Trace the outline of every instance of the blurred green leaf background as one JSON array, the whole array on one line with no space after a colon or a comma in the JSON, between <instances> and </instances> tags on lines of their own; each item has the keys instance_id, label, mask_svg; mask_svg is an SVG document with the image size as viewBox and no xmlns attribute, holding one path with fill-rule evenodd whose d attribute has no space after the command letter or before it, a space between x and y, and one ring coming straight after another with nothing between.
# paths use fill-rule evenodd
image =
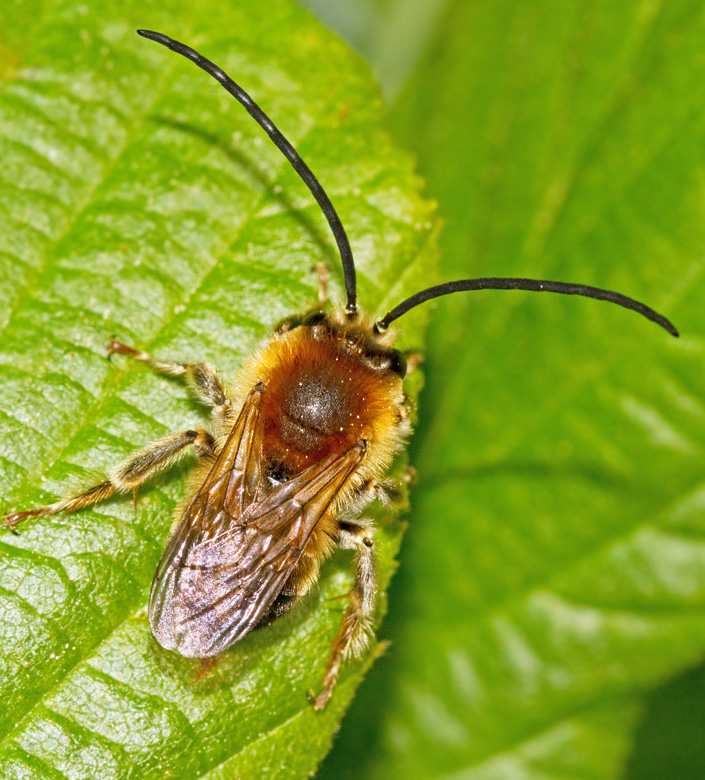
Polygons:
<instances>
[{"instance_id":1,"label":"blurred green leaf background","mask_svg":"<svg viewBox=\"0 0 705 780\"><path fill-rule=\"evenodd\" d=\"M441 276L514 275L577 281L616 289L648 302L672 317L683 334L679 343L629 313L588 301L514 293L486 293L437 302L429 342L420 424L411 447L419 478L382 634L394 643L366 680L319 778L445 778L477 780L584 778L692 778L705 776L704 748L705 553L703 300L705 100L705 14L697 2L463 2L459 0L377 0L328 3L309 0L308 5L363 52L382 81L396 138L416 154L445 224Z\"/></svg>"}]
</instances>

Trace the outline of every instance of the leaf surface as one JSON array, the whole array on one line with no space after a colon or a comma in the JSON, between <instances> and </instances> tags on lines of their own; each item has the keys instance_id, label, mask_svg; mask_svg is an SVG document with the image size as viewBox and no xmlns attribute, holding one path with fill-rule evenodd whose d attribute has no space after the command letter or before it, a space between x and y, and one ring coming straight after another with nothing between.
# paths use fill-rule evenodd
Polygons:
<instances>
[{"instance_id":1,"label":"leaf surface","mask_svg":"<svg viewBox=\"0 0 705 780\"><path fill-rule=\"evenodd\" d=\"M11 0L0 7L0 255L0 464L4 511L44 503L93 480L135 449L168 433L197 426L205 415L179 384L119 357L108 363L105 350L110 335L170 359L212 361L227 378L280 319L316 306L315 262L329 263L334 300L341 301L342 272L328 227L306 188L245 111L191 63L135 35L138 26L163 31L199 48L250 90L319 175L346 224L358 262L360 297L375 313L417 286L433 265L431 208L421 200L408 158L394 149L379 123L380 99L365 67L349 50L291 2L234 3L169 1L158 5L125 0L80 5L60 0L33 3ZM4 778L200 778L305 776L316 767L371 657L348 666L328 710L316 715L306 701L307 689L319 687L345 601L332 599L350 588L350 555L337 555L324 569L321 588L287 616L248 637L210 667L161 650L150 636L145 609L154 569L164 547L176 504L185 496L188 463L141 491L136 505L122 497L76 514L26 522L19 537L0 531L0 774ZM398 520L385 516L379 534L382 587L387 586L402 528Z\"/></svg>"}]
</instances>

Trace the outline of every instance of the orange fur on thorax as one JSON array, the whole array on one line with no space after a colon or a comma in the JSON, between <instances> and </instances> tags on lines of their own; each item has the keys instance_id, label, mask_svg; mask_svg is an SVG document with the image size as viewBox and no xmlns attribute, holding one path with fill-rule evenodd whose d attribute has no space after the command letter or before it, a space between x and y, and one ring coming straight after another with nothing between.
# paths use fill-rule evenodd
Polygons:
<instances>
[{"instance_id":1,"label":"orange fur on thorax","mask_svg":"<svg viewBox=\"0 0 705 780\"><path fill-rule=\"evenodd\" d=\"M394 425L397 419L396 404L388 381L360 361L356 350L334 337L316 341L307 328L299 328L263 352L260 368L265 388L262 411L265 422L264 452L269 458L281 461L286 471L293 474L331 455L341 455L356 445L360 439L377 439L380 431Z\"/></svg>"},{"instance_id":2,"label":"orange fur on thorax","mask_svg":"<svg viewBox=\"0 0 705 780\"><path fill-rule=\"evenodd\" d=\"M393 453L400 444L398 431L403 394L401 379L390 372L375 371L361 361L366 345L341 333L332 333L317 339L309 327L299 327L270 338L247 362L237 379L234 396L244 397L258 381L265 384L262 409L265 422L264 457L269 462L278 460L289 477L330 455L341 455L365 438L368 446L365 461L349 487L371 476L379 477L388 468ZM313 428L306 411L302 410L297 393L312 402ZM303 411L304 421L296 418Z\"/></svg>"},{"instance_id":3,"label":"orange fur on thorax","mask_svg":"<svg viewBox=\"0 0 705 780\"><path fill-rule=\"evenodd\" d=\"M270 337L247 361L229 391L234 407L239 409L252 388L260 381L266 386L261 400L265 427L262 457L269 468L279 461L285 474L272 476L289 478L328 455L343 454L363 438L368 442L364 460L340 491L334 506L324 513L314 530L292 578L290 587L301 596L317 578L321 561L332 551L337 531L336 512L351 500L356 489L369 479L383 477L390 465L394 452L402 445L409 426L401 420L404 397L401 378L391 372L376 371L362 362L372 328L359 329L360 338L343 329L315 339L312 329L302 326ZM287 412L287 398L303 379L319 376L343 407L337 430L323 436L305 452L291 444L283 417Z\"/></svg>"}]
</instances>

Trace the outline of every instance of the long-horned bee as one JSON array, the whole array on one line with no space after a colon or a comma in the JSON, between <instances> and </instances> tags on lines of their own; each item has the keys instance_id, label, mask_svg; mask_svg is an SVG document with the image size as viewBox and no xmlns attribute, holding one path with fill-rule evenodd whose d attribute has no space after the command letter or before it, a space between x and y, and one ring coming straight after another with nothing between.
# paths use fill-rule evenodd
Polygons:
<instances>
[{"instance_id":1,"label":"long-horned bee","mask_svg":"<svg viewBox=\"0 0 705 780\"><path fill-rule=\"evenodd\" d=\"M343 266L347 299L344 307L290 318L249 358L232 383L225 385L208 364L169 362L112 339L108 349L146 363L158 372L184 379L198 401L211 409L210 425L173 434L141 450L116 467L104 481L52 504L7 515L5 521L11 529L21 520L80 509L119 493L133 491L155 474L176 463L188 450L195 450L200 462L194 494L180 509L171 539L155 572L148 616L153 633L160 645L188 657L206 658L222 653L254 629L286 613L316 582L322 561L337 547L356 550L354 582L319 695L310 697L314 707L321 710L330 698L344 659L362 654L370 643L377 594L373 529L363 510L373 500L395 492L387 474L394 455L403 447L410 432L409 402L404 392L405 358L395 347L391 323L424 301L458 291L501 289L556 292L605 300L635 311L678 336L673 324L649 307L621 294L583 285L515 278L464 279L434 286L415 294L376 320L358 309L354 260L346 232L326 192L298 153L250 96L215 64L187 46L159 33L141 30L139 34L172 49L205 70L245 107L291 164L319 203L335 238Z\"/></svg>"}]
</instances>

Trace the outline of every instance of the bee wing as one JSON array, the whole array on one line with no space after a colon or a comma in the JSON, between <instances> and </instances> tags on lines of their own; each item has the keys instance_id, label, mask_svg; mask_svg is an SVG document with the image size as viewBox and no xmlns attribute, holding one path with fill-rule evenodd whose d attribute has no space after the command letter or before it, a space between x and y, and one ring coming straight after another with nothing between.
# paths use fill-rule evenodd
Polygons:
<instances>
[{"instance_id":1,"label":"bee wing","mask_svg":"<svg viewBox=\"0 0 705 780\"><path fill-rule=\"evenodd\" d=\"M219 654L244 636L262 620L281 591L300 557L318 521L362 460L364 447L356 447L341 456L330 456L284 484L272 486L263 477L261 446L263 432L259 412L261 391L256 388L248 399L232 431L203 485L186 510L158 566L151 592L149 614L152 631L161 645L188 657L207 657Z\"/></svg>"}]
</instances>

